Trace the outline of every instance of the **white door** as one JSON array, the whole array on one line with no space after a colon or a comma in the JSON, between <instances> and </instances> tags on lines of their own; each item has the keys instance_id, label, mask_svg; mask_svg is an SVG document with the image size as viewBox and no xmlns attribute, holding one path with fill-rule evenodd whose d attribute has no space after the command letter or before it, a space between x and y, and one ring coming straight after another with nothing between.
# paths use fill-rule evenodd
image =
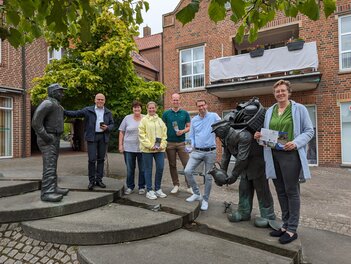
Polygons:
<instances>
[{"instance_id":1,"label":"white door","mask_svg":"<svg viewBox=\"0 0 351 264\"><path fill-rule=\"evenodd\" d=\"M346 103L341 103L341 139L342 159L342 164L351 164L351 102L344 102Z\"/></svg>"}]
</instances>

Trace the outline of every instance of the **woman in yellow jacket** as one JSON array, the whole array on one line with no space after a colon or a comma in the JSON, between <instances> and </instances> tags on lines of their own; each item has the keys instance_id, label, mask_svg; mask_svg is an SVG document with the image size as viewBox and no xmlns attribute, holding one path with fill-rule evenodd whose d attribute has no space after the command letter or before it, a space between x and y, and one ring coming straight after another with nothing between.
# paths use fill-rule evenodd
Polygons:
<instances>
[{"instance_id":1,"label":"woman in yellow jacket","mask_svg":"<svg viewBox=\"0 0 351 264\"><path fill-rule=\"evenodd\" d=\"M150 101L147 105L147 114L141 121L139 125L139 131L140 149L142 153L142 156L145 173L145 179L147 190L146 197L150 199L157 199L157 197L164 198L168 196L162 192L161 185L162 178L164 167L165 150L167 145L167 128L162 119L156 114L157 106L156 102ZM155 190L152 189L152 177L153 157L155 160L156 167L155 176Z\"/></svg>"}]
</instances>

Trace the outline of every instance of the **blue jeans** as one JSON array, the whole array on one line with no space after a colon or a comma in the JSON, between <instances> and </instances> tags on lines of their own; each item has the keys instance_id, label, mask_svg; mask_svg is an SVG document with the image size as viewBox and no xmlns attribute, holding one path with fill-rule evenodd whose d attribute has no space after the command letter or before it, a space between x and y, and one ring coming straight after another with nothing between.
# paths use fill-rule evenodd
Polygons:
<instances>
[{"instance_id":1,"label":"blue jeans","mask_svg":"<svg viewBox=\"0 0 351 264\"><path fill-rule=\"evenodd\" d=\"M184 171L184 173L190 186L192 187L194 194L200 195L200 192L199 187L197 183L193 174L195 170L200 164L200 163L204 162L205 166L205 187L203 199L208 202L210 194L212 185L212 177L210 174L206 173L213 167L216 160L216 150L211 151L207 152L195 150L190 154L190 156L189 160Z\"/></svg>"},{"instance_id":2,"label":"blue jeans","mask_svg":"<svg viewBox=\"0 0 351 264\"><path fill-rule=\"evenodd\" d=\"M161 184L164 167L164 158L165 154L164 152L148 153L143 152L142 155L145 173L145 179L147 190L148 191L152 190L152 175L153 163L153 159L155 159L156 168L155 175L155 189L153 190L157 191L161 188Z\"/></svg>"},{"instance_id":3,"label":"blue jeans","mask_svg":"<svg viewBox=\"0 0 351 264\"><path fill-rule=\"evenodd\" d=\"M124 158L127 169L127 176L126 180L127 188L129 188L133 190L135 187L135 180L134 182L135 175L136 161L137 159L139 172L138 185L139 189L141 189L145 188L145 184L144 169L142 158L142 153L138 152L130 152L124 151Z\"/></svg>"}]
</instances>

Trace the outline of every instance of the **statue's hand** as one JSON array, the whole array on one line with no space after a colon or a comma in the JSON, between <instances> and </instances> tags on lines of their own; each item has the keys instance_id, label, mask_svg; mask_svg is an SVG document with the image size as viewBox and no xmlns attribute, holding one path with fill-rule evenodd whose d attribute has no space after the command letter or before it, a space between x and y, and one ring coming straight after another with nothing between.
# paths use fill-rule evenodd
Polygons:
<instances>
[{"instance_id":1,"label":"statue's hand","mask_svg":"<svg viewBox=\"0 0 351 264\"><path fill-rule=\"evenodd\" d=\"M49 144L53 143L55 139L53 134L47 134L47 138L45 140L46 143Z\"/></svg>"},{"instance_id":2,"label":"statue's hand","mask_svg":"<svg viewBox=\"0 0 351 264\"><path fill-rule=\"evenodd\" d=\"M229 185L235 183L238 178L239 175L238 175L236 171L233 170L231 176L229 176L226 180L226 184Z\"/></svg>"}]
</instances>

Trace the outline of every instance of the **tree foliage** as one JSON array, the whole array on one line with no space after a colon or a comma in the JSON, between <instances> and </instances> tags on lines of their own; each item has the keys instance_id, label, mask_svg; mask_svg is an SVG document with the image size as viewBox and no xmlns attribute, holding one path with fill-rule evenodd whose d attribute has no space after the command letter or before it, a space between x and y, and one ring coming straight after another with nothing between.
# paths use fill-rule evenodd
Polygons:
<instances>
[{"instance_id":1,"label":"tree foliage","mask_svg":"<svg viewBox=\"0 0 351 264\"><path fill-rule=\"evenodd\" d=\"M4 0L0 8L0 39L7 39L15 47L29 43L35 39L48 33L69 35L79 39L84 42L89 41L91 37L90 30L93 23L99 15L101 6L109 6L109 9L114 11L114 14L127 24L132 25L140 24L143 22L141 12L143 9L148 10L150 5L144 0Z\"/></svg>"},{"instance_id":2,"label":"tree foliage","mask_svg":"<svg viewBox=\"0 0 351 264\"><path fill-rule=\"evenodd\" d=\"M31 90L31 98L33 104L37 104L47 96L46 89L49 84L57 82L67 88L62 104L67 109L79 109L84 107L88 104L93 104L93 99L95 94L100 92L106 95L107 106L113 113L115 117L122 117L131 112L131 102L136 99L144 103L150 100L158 100L164 92L165 88L160 82L146 82L136 75L133 64L131 54L136 48L133 37L136 33L133 29L127 27L126 23L111 12L106 6L91 24L91 40L88 42L83 42L79 39L70 39L70 45L66 50L66 55L60 60L55 60L47 66L44 77L34 79L35 85ZM51 39L52 43L60 42L64 40L60 34Z\"/></svg>"},{"instance_id":3,"label":"tree foliage","mask_svg":"<svg viewBox=\"0 0 351 264\"><path fill-rule=\"evenodd\" d=\"M286 0L210 0L208 11L208 15L212 21L217 22L224 20L226 18L228 10L231 10L231 14L230 19L236 24L238 24L238 29L236 33L236 41L241 43L246 32L249 36L249 41L252 42L257 39L258 30L265 26L269 22L273 20L278 12L283 12L288 17L296 17L299 13L305 15L312 20L318 20L320 17L320 11L323 7L325 17L330 16L336 9L336 0L296 0L292 1ZM192 21L199 10L201 3L205 0L191 0L190 3L176 14L176 18L184 25Z\"/></svg>"}]
</instances>

